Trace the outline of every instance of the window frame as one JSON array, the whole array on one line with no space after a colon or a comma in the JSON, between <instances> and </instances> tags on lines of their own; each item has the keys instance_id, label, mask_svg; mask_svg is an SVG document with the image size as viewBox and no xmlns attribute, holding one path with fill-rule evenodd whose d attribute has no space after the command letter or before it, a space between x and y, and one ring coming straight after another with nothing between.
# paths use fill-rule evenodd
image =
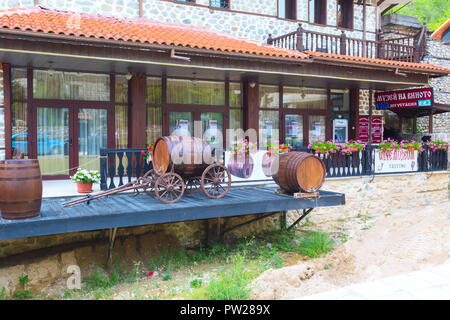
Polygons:
<instances>
[{"instance_id":1,"label":"window frame","mask_svg":"<svg viewBox=\"0 0 450 320\"><path fill-rule=\"evenodd\" d=\"M355 5L353 0L336 0L336 27L340 29L348 29L353 30L354 28L354 5ZM349 25L339 25L338 15L339 13L339 4L342 2L346 3L348 4L344 7L346 10L343 9L343 21L345 21L350 15L350 19L347 20L350 21ZM362 18L365 19L365 17ZM348 10L347 12L345 11Z\"/></svg>"},{"instance_id":2,"label":"window frame","mask_svg":"<svg viewBox=\"0 0 450 320\"><path fill-rule=\"evenodd\" d=\"M328 0L308 0L308 23L312 24L323 25L328 25L327 22L327 10ZM322 10L320 13L320 21L316 21L318 9L317 10L317 6L318 2L322 4ZM312 20L311 16L311 11L310 4L311 6L311 1L314 1L314 16Z\"/></svg>"},{"instance_id":3,"label":"window frame","mask_svg":"<svg viewBox=\"0 0 450 320\"><path fill-rule=\"evenodd\" d=\"M231 10L231 0L219 0L220 2L220 6L222 3L222 1L227 1L227 5L226 7L218 6L213 6L213 0L209 0L209 7L213 9L220 9L227 10Z\"/></svg>"}]
</instances>

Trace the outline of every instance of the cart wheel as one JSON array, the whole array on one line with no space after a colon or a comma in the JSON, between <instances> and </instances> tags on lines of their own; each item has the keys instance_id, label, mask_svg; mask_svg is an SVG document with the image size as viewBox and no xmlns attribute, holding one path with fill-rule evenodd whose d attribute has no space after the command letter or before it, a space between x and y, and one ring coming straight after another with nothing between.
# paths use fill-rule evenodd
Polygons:
<instances>
[{"instance_id":1,"label":"cart wheel","mask_svg":"<svg viewBox=\"0 0 450 320\"><path fill-rule=\"evenodd\" d=\"M205 194L210 198L216 199L224 197L228 192L231 186L231 176L227 168L220 164L213 164L206 168L202 175L201 182L201 187Z\"/></svg>"},{"instance_id":2,"label":"cart wheel","mask_svg":"<svg viewBox=\"0 0 450 320\"><path fill-rule=\"evenodd\" d=\"M198 192L200 190L201 186L201 179L200 177L196 177L188 180L185 182L186 186L185 192L189 194L194 194Z\"/></svg>"},{"instance_id":3,"label":"cart wheel","mask_svg":"<svg viewBox=\"0 0 450 320\"><path fill-rule=\"evenodd\" d=\"M143 176L138 179L138 183L142 185L143 192L145 192L149 195L153 195L155 183L158 177L159 177L156 172L152 169L151 169Z\"/></svg>"},{"instance_id":4,"label":"cart wheel","mask_svg":"<svg viewBox=\"0 0 450 320\"><path fill-rule=\"evenodd\" d=\"M180 200L183 194L185 189L185 185L182 178L176 173L170 172L171 173L166 173L157 178L154 186L154 190L157 197L161 202L169 204L174 203Z\"/></svg>"}]
</instances>

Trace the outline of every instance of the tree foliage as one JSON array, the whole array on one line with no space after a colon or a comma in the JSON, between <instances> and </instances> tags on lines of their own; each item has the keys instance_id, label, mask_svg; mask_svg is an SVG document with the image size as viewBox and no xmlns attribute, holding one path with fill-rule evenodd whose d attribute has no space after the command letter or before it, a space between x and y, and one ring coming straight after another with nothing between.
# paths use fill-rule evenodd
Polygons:
<instances>
[{"instance_id":1,"label":"tree foliage","mask_svg":"<svg viewBox=\"0 0 450 320\"><path fill-rule=\"evenodd\" d=\"M390 10L388 13L396 13L411 16L418 18L421 23L426 23L429 30L435 30L441 25L448 19L450 18L450 0L414 0L406 6L398 6Z\"/></svg>"}]
</instances>

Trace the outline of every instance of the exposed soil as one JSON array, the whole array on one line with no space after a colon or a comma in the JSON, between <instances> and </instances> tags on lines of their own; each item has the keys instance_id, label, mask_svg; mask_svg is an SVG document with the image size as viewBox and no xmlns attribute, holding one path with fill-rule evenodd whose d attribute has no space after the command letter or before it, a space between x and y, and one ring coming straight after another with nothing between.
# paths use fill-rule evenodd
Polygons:
<instances>
[{"instance_id":1,"label":"exposed soil","mask_svg":"<svg viewBox=\"0 0 450 320\"><path fill-rule=\"evenodd\" d=\"M449 259L450 251L450 202L435 206L427 206L394 211L389 214L380 216L376 219L365 219L358 224L355 218L350 221L331 222L327 225L320 225L320 229L331 231L344 227L351 236L347 241L322 258L300 261L295 265L275 270L267 270L254 282L255 288L252 293L252 299L298 299L302 297L365 281L375 280L400 274L419 270L427 266L434 266L444 263Z\"/></svg>"}]
</instances>

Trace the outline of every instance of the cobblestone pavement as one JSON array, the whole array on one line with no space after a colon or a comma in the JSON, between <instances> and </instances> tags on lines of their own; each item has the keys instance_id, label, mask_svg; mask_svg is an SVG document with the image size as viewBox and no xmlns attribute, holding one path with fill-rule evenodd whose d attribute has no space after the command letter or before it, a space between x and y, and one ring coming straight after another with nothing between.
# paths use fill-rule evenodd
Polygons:
<instances>
[{"instance_id":1,"label":"cobblestone pavement","mask_svg":"<svg viewBox=\"0 0 450 320\"><path fill-rule=\"evenodd\" d=\"M437 267L433 267L414 272L386 278L379 280L361 283L342 288L304 297L301 299L316 300L416 300L446 300L450 299L450 260L446 263Z\"/></svg>"}]
</instances>

